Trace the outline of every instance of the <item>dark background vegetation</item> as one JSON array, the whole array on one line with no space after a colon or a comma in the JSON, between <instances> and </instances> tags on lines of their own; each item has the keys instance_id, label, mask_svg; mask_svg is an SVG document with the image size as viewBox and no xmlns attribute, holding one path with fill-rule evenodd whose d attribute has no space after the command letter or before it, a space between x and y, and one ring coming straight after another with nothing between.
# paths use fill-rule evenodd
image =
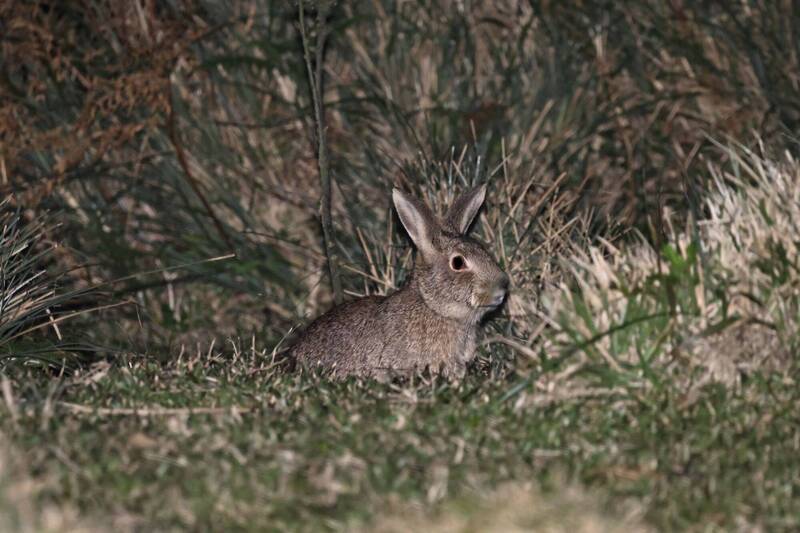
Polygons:
<instances>
[{"instance_id":1,"label":"dark background vegetation","mask_svg":"<svg viewBox=\"0 0 800 533\"><path fill-rule=\"evenodd\" d=\"M81 515L107 510L117 528L336 528L366 523L389 508L410 516L453 495L458 517L497 500L541 510L538 489L559 491L563 481L606 490L600 497L568 496L551 505L557 518L597 508L634 521L619 529L796 528L797 372L792 356L800 344L797 245L791 242L796 165L783 173L742 156L748 146L766 159L796 155L800 121L800 11L792 0L700 1L505 1L431 0L334 2L320 24L316 1L304 3L309 42L328 31L322 71L332 189L333 247L347 298L398 288L411 264L411 248L389 206L392 185L413 192L440 210L464 187L488 180L488 200L476 229L514 281L509 305L487 326L487 341L465 384L336 382L281 372L272 351L293 328L332 305L319 212L321 190L312 99L295 1L112 0L0 2L0 297L0 428L25 459L9 468L45 480L31 501L75 507ZM751 194L751 219L724 219L707 199L721 190ZM27 515L6 493L16 483L0 454L0 529L4 509ZM602 262L635 241L652 247L620 259L619 271ZM550 523L545 515L525 516L526 523ZM712 368L721 353L733 360Z\"/></svg>"},{"instance_id":2,"label":"dark background vegetation","mask_svg":"<svg viewBox=\"0 0 800 533\"><path fill-rule=\"evenodd\" d=\"M518 239L545 240L537 220L552 197L561 196L560 220L594 213L591 233L611 225L640 228L647 237L659 239L659 212L665 205L682 214L697 208L697 192L706 185L708 160L721 157L706 137L750 139L755 132L777 153L796 135L800 116L797 13L791 2L675 2L456 2L341 2L331 10L325 68L326 129L333 177L333 216L346 289L360 293L387 288L361 274L368 266L364 245L389 251L388 266L399 261L403 236L387 232L388 192L394 184L434 198L440 189L452 193L470 180L491 182L490 200L522 227L524 235L506 235L509 248L519 248ZM92 317L92 332L73 322L95 344L134 337L161 346L193 338L257 332L266 343L278 341L293 324L329 305L318 219L319 185L308 80L298 31L296 2L143 1L3 2L0 13L3 34L1 92L2 189L28 221L52 212L59 222L47 236L60 245L51 258L57 271L70 271L61 286L90 286L135 274L236 253L236 259L131 279L103 288L113 297L137 302ZM527 262L532 275L516 276L518 285L542 283L541 260ZM309 5L309 32L315 35L314 8Z\"/></svg>"}]
</instances>

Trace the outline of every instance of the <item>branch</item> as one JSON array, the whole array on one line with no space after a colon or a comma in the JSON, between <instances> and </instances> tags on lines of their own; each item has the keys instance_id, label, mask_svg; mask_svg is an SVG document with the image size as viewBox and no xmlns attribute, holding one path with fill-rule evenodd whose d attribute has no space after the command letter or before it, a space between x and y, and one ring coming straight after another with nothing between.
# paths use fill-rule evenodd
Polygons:
<instances>
[{"instance_id":1,"label":"branch","mask_svg":"<svg viewBox=\"0 0 800 533\"><path fill-rule=\"evenodd\" d=\"M175 114L174 105L172 101L172 89L170 86L170 98L169 113L167 121L167 132L170 140L175 150L178 161L188 182L202 203L207 213L216 227L217 231L227 247L229 251L234 252L235 248L219 218L215 214L210 204L203 194L199 184L192 173L189 166L175 126Z\"/></svg>"},{"instance_id":2,"label":"branch","mask_svg":"<svg viewBox=\"0 0 800 533\"><path fill-rule=\"evenodd\" d=\"M299 1L299 22L305 62L307 69L315 116L315 136L317 144L317 159L321 184L320 211L321 224L323 233L323 244L334 301L338 305L342 300L342 291L337 260L334 249L334 233L331 210L331 193L332 189L325 131L325 114L323 96L324 50L328 32L326 21L329 5L323 0L319 0L317 12L317 37L315 51L315 65L312 65L309 43L305 25L303 1Z\"/></svg>"},{"instance_id":3,"label":"branch","mask_svg":"<svg viewBox=\"0 0 800 533\"><path fill-rule=\"evenodd\" d=\"M140 417L159 416L194 415L224 415L231 414L236 415L253 411L253 407L232 405L227 407L202 407L170 408L159 406L152 406L128 408L98 407L61 401L57 403L72 413L79 414L88 414L102 416L136 416Z\"/></svg>"}]
</instances>

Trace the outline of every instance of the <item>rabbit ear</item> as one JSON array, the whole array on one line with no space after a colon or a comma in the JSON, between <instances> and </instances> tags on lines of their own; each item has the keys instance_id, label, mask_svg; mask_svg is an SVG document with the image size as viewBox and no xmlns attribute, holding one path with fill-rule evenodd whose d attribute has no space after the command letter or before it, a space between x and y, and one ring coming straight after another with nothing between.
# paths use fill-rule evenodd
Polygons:
<instances>
[{"instance_id":1,"label":"rabbit ear","mask_svg":"<svg viewBox=\"0 0 800 533\"><path fill-rule=\"evenodd\" d=\"M417 199L395 188L392 193L393 201L401 222L419 251L425 256L430 257L435 251L433 244L433 235L438 228L438 224L431 210L423 203Z\"/></svg>"},{"instance_id":2,"label":"rabbit ear","mask_svg":"<svg viewBox=\"0 0 800 533\"><path fill-rule=\"evenodd\" d=\"M451 206L445 217L445 223L448 229L460 234L465 234L471 225L485 199L486 189L486 185L482 184L468 191L457 198Z\"/></svg>"}]
</instances>

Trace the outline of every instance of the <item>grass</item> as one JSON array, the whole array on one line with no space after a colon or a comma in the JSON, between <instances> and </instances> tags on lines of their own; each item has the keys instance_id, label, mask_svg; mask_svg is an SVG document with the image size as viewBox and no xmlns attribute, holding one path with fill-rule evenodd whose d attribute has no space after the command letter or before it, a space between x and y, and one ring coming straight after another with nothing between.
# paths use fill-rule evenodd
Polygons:
<instances>
[{"instance_id":1,"label":"grass","mask_svg":"<svg viewBox=\"0 0 800 533\"><path fill-rule=\"evenodd\" d=\"M653 526L659 530L761 528L772 530L795 530L799 431L794 414L800 394L794 380L754 374L736 392L716 383L703 386L690 399L672 389L564 396L531 393L507 399L508 383L474 376L458 387L439 382L391 386L358 382L332 383L264 368L262 357L221 355L211 351L166 366L136 355L113 367L101 365L55 383L36 369L14 371L16 423L4 411L2 426L32 473L47 471L52 481L39 495L39 502L67 502L87 516L146 529L279 530L338 529L403 517L403 501L418 504L429 519L464 500L483 506L499 484L533 484L545 506L564 497L564 481L597 492L575 516ZM221 409L217 414L191 414L202 405ZM546 519L556 531L565 526L559 516Z\"/></svg>"},{"instance_id":2,"label":"grass","mask_svg":"<svg viewBox=\"0 0 800 533\"><path fill-rule=\"evenodd\" d=\"M508 304L488 325L480 356L460 385L419 377L390 385L356 381L338 383L282 370L273 350L291 329L330 306L318 214L320 184L311 133L311 100L294 2L173 2L82 0L66 4L0 3L4 71L0 77L0 190L9 197L0 207L0 530L441 530L797 530L797 353L800 346L800 166L797 162L799 15L789 2L757 0L743 4L585 1L580 8L555 2L337 2L328 21L324 99L332 181L331 210L343 291L347 298L389 292L404 282L412 255L389 207L389 190L398 185L441 209L457 192L482 181L490 190L475 230L514 281ZM309 36L317 35L313 4L308 2Z\"/></svg>"}]
</instances>

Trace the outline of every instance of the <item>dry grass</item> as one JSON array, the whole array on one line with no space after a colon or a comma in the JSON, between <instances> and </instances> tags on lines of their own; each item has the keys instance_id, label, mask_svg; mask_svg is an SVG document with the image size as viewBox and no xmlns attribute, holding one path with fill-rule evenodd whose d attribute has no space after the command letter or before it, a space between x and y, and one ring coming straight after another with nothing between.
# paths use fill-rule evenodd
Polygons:
<instances>
[{"instance_id":1,"label":"dry grass","mask_svg":"<svg viewBox=\"0 0 800 533\"><path fill-rule=\"evenodd\" d=\"M713 382L736 388L746 376L761 372L788 373L793 366L792 354L798 348L800 263L796 238L800 216L800 165L790 156L779 162L764 158L739 146L726 151L732 161L726 168L714 167L714 188L705 200L704 218L688 221L684 230L668 225L669 237L659 251L644 240L619 248L608 242L586 248L575 247L563 262L573 276L560 284L560 288L545 294L545 322L554 328L542 348L554 355L565 350L576 353L571 367L561 376L580 388L586 385L570 378L586 366L599 365L618 375L624 375L629 387L653 387L656 372L658 381L668 380L675 386L693 391ZM543 376L542 390L564 389L549 376Z\"/></svg>"}]
</instances>

